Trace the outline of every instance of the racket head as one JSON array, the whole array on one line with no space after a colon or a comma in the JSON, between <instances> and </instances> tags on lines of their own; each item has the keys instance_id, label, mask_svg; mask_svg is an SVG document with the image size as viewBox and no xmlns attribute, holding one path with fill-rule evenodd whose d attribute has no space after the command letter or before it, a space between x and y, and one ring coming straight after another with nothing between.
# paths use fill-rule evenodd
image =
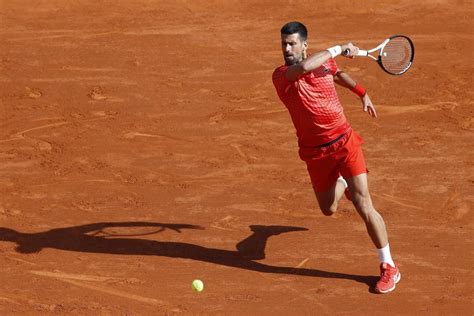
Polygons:
<instances>
[{"instance_id":1,"label":"racket head","mask_svg":"<svg viewBox=\"0 0 474 316\"><path fill-rule=\"evenodd\" d=\"M408 37L403 35L392 35L385 44L380 50L377 62L378 62L382 69L386 72L392 75L402 75L412 66L415 52L414 47L412 40Z\"/></svg>"}]
</instances>

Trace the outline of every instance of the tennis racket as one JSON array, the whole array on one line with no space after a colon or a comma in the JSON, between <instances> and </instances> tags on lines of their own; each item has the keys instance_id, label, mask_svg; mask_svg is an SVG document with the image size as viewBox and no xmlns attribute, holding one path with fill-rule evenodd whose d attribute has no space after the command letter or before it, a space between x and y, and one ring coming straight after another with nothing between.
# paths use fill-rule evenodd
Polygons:
<instances>
[{"instance_id":1,"label":"tennis racket","mask_svg":"<svg viewBox=\"0 0 474 316\"><path fill-rule=\"evenodd\" d=\"M412 66L414 58L414 45L409 37L402 35L395 35L388 38L376 47L367 51L365 50L359 50L356 56L369 57L376 61L384 71L392 75L402 75ZM346 56L349 54L349 50L345 50L342 54ZM370 54L378 51L378 58Z\"/></svg>"}]
</instances>

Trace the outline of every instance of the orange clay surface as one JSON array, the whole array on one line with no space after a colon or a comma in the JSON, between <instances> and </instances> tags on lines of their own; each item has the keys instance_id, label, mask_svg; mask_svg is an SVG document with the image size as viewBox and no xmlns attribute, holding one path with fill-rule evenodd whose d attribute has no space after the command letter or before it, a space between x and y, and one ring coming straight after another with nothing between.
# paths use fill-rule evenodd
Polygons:
<instances>
[{"instance_id":1,"label":"orange clay surface","mask_svg":"<svg viewBox=\"0 0 474 316\"><path fill-rule=\"evenodd\" d=\"M469 1L150 1L3 1L0 8L0 314L127 315L179 314L281 315L348 314L470 315L473 310L473 197L472 6ZM325 218L318 209L304 163L298 159L295 132L286 109L277 98L270 78L274 68L282 63L279 28L291 19L304 22L310 30L310 52L350 40L367 50L391 34L410 35L416 46L415 64L403 77L388 76L371 59L337 59L340 66L367 88L380 116L373 120L363 111L356 95L338 88L347 118L363 137L372 197L387 226L393 255L400 265L403 276L394 293L385 296L372 293L378 274L378 258L362 221L349 202L343 198L337 215ZM206 288L199 294L191 289L193 279L203 279Z\"/></svg>"}]
</instances>

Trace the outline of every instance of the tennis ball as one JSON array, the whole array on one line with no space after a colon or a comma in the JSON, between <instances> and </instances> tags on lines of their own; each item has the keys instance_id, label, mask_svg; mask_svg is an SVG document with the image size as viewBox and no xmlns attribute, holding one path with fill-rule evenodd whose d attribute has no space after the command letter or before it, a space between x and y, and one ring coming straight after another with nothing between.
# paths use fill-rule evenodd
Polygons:
<instances>
[{"instance_id":1,"label":"tennis ball","mask_svg":"<svg viewBox=\"0 0 474 316\"><path fill-rule=\"evenodd\" d=\"M192 283L192 289L197 292L199 292L203 291L204 287L204 283L200 280L194 280Z\"/></svg>"}]
</instances>

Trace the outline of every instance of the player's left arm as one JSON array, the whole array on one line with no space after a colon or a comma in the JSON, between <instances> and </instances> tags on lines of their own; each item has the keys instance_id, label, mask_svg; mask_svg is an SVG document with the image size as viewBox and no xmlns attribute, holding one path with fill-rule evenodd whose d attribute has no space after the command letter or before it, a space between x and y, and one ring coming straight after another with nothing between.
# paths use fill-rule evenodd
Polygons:
<instances>
[{"instance_id":1,"label":"player's left arm","mask_svg":"<svg viewBox=\"0 0 474 316\"><path fill-rule=\"evenodd\" d=\"M374 106L369 96L366 92L364 88L356 83L347 73L340 69L338 69L334 75L334 79L335 83L350 90L355 93L360 97L363 104L363 110L368 113L371 117L378 117Z\"/></svg>"}]
</instances>

